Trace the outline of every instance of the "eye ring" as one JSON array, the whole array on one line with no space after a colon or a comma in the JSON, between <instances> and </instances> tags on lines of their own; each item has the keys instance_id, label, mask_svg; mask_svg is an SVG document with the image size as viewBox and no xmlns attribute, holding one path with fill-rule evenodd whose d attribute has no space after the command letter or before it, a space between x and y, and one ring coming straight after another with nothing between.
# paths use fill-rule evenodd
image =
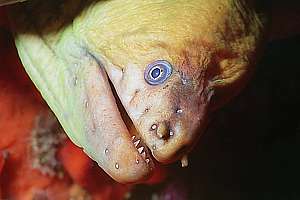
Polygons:
<instances>
[{"instance_id":1,"label":"eye ring","mask_svg":"<svg viewBox=\"0 0 300 200\"><path fill-rule=\"evenodd\" d=\"M144 74L144 78L147 83L151 85L158 85L162 84L171 76L172 72L172 66L168 61L162 60L158 60L148 65L146 69Z\"/></svg>"}]
</instances>

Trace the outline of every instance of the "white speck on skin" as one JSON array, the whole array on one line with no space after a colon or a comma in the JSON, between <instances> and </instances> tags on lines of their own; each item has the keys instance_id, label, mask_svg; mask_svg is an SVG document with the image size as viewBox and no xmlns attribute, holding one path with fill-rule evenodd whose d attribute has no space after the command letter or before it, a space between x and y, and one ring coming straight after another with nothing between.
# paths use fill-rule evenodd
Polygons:
<instances>
[{"instance_id":1,"label":"white speck on skin","mask_svg":"<svg viewBox=\"0 0 300 200\"><path fill-rule=\"evenodd\" d=\"M119 169L119 164L117 163L115 163L115 168L118 169Z\"/></svg>"},{"instance_id":2,"label":"white speck on skin","mask_svg":"<svg viewBox=\"0 0 300 200\"><path fill-rule=\"evenodd\" d=\"M187 84L187 80L182 78L181 80L183 85L186 85Z\"/></svg>"},{"instance_id":3,"label":"white speck on skin","mask_svg":"<svg viewBox=\"0 0 300 200\"><path fill-rule=\"evenodd\" d=\"M156 145L152 145L152 149L155 150L156 150Z\"/></svg>"},{"instance_id":4,"label":"white speck on skin","mask_svg":"<svg viewBox=\"0 0 300 200\"><path fill-rule=\"evenodd\" d=\"M105 152L105 154L108 154L109 151L106 147Z\"/></svg>"},{"instance_id":5,"label":"white speck on skin","mask_svg":"<svg viewBox=\"0 0 300 200\"><path fill-rule=\"evenodd\" d=\"M169 133L170 136L173 136L174 134L173 130L172 132L171 130Z\"/></svg>"},{"instance_id":6,"label":"white speck on skin","mask_svg":"<svg viewBox=\"0 0 300 200\"><path fill-rule=\"evenodd\" d=\"M152 130L155 130L157 127L156 123L155 125L154 123L151 127Z\"/></svg>"},{"instance_id":7,"label":"white speck on skin","mask_svg":"<svg viewBox=\"0 0 300 200\"><path fill-rule=\"evenodd\" d=\"M184 111L182 109L178 109L177 108L176 113L180 114Z\"/></svg>"}]
</instances>

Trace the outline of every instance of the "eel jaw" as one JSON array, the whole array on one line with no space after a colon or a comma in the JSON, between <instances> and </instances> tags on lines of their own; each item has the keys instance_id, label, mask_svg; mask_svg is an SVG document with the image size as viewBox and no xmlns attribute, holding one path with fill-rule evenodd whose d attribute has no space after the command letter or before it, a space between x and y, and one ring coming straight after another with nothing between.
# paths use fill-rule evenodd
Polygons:
<instances>
[{"instance_id":1,"label":"eel jaw","mask_svg":"<svg viewBox=\"0 0 300 200\"><path fill-rule=\"evenodd\" d=\"M132 141L131 135L134 134L125 124L117 105L116 99L113 94L105 70L97 64L92 64L86 68L85 72L86 78L84 83L86 92L85 114L86 124L85 141L81 145L86 153L94 160L97 161L98 165L115 180L122 183L134 183L141 182L150 177L154 169L154 165L146 150L141 151L142 143L139 144L139 146L135 145L135 141Z\"/></svg>"}]
</instances>

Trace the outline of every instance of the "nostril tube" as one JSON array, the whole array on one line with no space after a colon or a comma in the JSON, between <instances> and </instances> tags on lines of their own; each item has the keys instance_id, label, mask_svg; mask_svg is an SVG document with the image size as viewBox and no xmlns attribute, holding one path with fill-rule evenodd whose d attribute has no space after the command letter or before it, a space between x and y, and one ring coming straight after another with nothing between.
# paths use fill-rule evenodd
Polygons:
<instances>
[{"instance_id":1,"label":"nostril tube","mask_svg":"<svg viewBox=\"0 0 300 200\"><path fill-rule=\"evenodd\" d=\"M168 124L166 122L162 122L162 124L161 122L157 128L157 130L156 134L157 134L159 138L164 139L168 138L170 136L170 132Z\"/></svg>"}]
</instances>

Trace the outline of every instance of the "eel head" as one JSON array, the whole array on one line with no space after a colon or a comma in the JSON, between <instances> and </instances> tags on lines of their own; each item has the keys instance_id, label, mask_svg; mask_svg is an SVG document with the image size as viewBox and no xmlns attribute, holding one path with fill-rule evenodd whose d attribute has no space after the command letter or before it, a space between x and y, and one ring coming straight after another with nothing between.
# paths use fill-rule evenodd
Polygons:
<instances>
[{"instance_id":1,"label":"eel head","mask_svg":"<svg viewBox=\"0 0 300 200\"><path fill-rule=\"evenodd\" d=\"M150 1L137 3L112 1L97 5L93 4L80 18L76 23L75 29L84 39L89 51L106 71L121 103L134 126L137 135L133 135L133 142L139 150L143 151L137 146L141 141L146 144L155 159L161 163L170 163L183 157L189 152L205 129L211 111L223 104L241 89L249 76L262 34L261 23L253 8L244 5L242 1L199 1L188 2ZM109 17L105 14L109 12Z\"/></svg>"},{"instance_id":2,"label":"eel head","mask_svg":"<svg viewBox=\"0 0 300 200\"><path fill-rule=\"evenodd\" d=\"M136 142L140 138L148 146L156 160L162 163L170 163L180 158L189 151L203 131L207 120L207 112L213 91L209 86L209 74L206 67L200 66L199 57L187 58L175 64L169 60L156 60L143 67L132 63L116 73L116 68L108 68L107 71L112 81L118 95L137 132L134 138Z\"/></svg>"},{"instance_id":3,"label":"eel head","mask_svg":"<svg viewBox=\"0 0 300 200\"><path fill-rule=\"evenodd\" d=\"M198 139L204 132L211 112L236 94L243 86L250 74L262 36L262 24L256 12L242 0L218 0L172 1L164 0L142 1L80 1L63 1L63 7L58 3L48 3L32 0L14 11L13 19L16 44L24 67L74 143L83 148L88 155L93 159L114 179L122 183L136 182L146 179L152 172L156 162L166 164L186 157Z\"/></svg>"}]
</instances>

